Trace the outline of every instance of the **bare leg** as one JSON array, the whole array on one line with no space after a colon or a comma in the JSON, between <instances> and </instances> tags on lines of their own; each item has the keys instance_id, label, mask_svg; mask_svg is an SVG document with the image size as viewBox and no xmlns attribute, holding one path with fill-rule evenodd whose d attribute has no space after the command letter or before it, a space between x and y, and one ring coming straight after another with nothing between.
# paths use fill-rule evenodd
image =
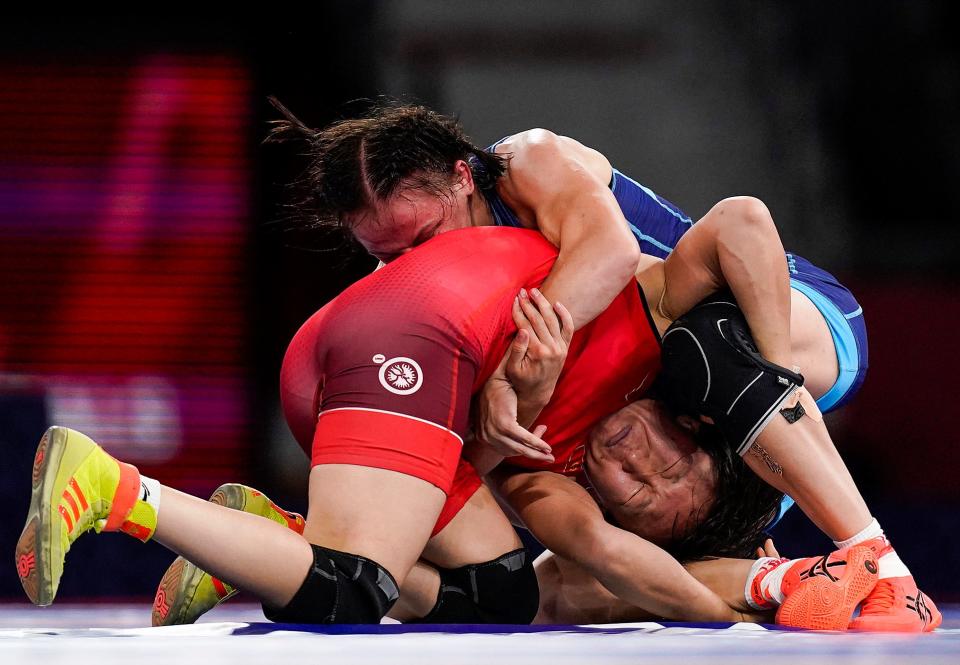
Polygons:
<instances>
[{"instance_id":1,"label":"bare leg","mask_svg":"<svg viewBox=\"0 0 960 665\"><path fill-rule=\"evenodd\" d=\"M440 578L437 569L428 563L419 560L410 571L400 591L400 595L397 601L388 613L388 617L403 622L407 622L423 618L433 609L438 596L440 585Z\"/></svg>"},{"instance_id":2,"label":"bare leg","mask_svg":"<svg viewBox=\"0 0 960 665\"><path fill-rule=\"evenodd\" d=\"M800 367L805 379L805 387L815 398L819 398L831 388L838 378L839 370L836 349L830 330L822 315L813 303L803 294L795 290L791 290L791 311L790 328L792 357L793 363Z\"/></svg>"},{"instance_id":3,"label":"bare leg","mask_svg":"<svg viewBox=\"0 0 960 665\"><path fill-rule=\"evenodd\" d=\"M429 561L444 568L456 568L461 566L489 561L523 546L516 532L488 488L483 484L444 529L429 541L422 556Z\"/></svg>"},{"instance_id":4,"label":"bare leg","mask_svg":"<svg viewBox=\"0 0 960 665\"><path fill-rule=\"evenodd\" d=\"M313 561L311 542L330 548L363 556L379 562L401 585L423 549L444 500L443 492L425 481L396 472L348 465L324 465L313 468L310 481L310 509L303 537L273 521L254 515L226 508L164 486L154 539L226 582L252 593L269 605L282 608L290 601L300 587Z\"/></svg>"},{"instance_id":5,"label":"bare leg","mask_svg":"<svg viewBox=\"0 0 960 665\"><path fill-rule=\"evenodd\" d=\"M400 586L422 553L445 500L444 492L428 482L406 474L377 468L338 464L314 466L310 474L309 508L304 536L308 541L325 547L366 557L375 561L391 573Z\"/></svg>"},{"instance_id":6,"label":"bare leg","mask_svg":"<svg viewBox=\"0 0 960 665\"><path fill-rule=\"evenodd\" d=\"M823 423L806 416L792 425L776 415L757 439L757 444L768 453L767 457L758 455L756 450L744 457L747 464L768 483L791 496L810 519L827 535L835 541L842 541L856 534L871 523L872 517ZM815 397L822 396L834 383L839 375L836 351L830 331L822 315L805 295L787 288L787 281L776 270L769 282L777 287L769 289L763 304L782 302L788 306L762 310L764 317L745 311L765 357L784 366L798 365L806 379L805 387ZM757 251L768 256L770 264L778 264L783 249L775 238L775 228L770 224L761 226L771 235L767 242L759 244ZM786 328L789 321L789 348L784 348L783 340L772 332ZM767 328L755 330L754 321L762 317ZM780 473L774 471L768 462L772 459L780 468ZM762 332L769 340L765 348L761 343Z\"/></svg>"},{"instance_id":7,"label":"bare leg","mask_svg":"<svg viewBox=\"0 0 960 665\"><path fill-rule=\"evenodd\" d=\"M387 615L392 618L406 622L424 617L434 608L438 597L440 577L434 564L449 568L490 561L522 546L515 532L487 488L483 486L478 489L452 521L438 534L429 541L424 555L434 563L421 560L414 565L400 589L400 598ZM231 575L245 580L247 589L263 597L275 604L285 603L299 586L304 574L290 576L286 589L277 588L277 577L272 573L273 560L294 560L295 555L303 558L305 567L310 565L312 554L307 542L293 530L285 528L286 535L277 540L272 529L267 533L254 532L252 539L260 543L265 536L282 548L285 554L278 556L271 551L269 565L244 559L218 564L221 569L233 563ZM223 540L225 530L203 529L203 538L191 536L194 519L191 515L196 509L193 498L166 487L163 491L165 502L170 496L174 506L158 535L169 547L192 551L204 540ZM258 581L245 574L248 569L270 571L263 581L264 591L250 585ZM242 513L250 517L261 518L255 525L276 523L262 514ZM226 530L233 536L232 530L237 525L230 525ZM208 548L200 547L201 555Z\"/></svg>"},{"instance_id":8,"label":"bare leg","mask_svg":"<svg viewBox=\"0 0 960 665\"><path fill-rule=\"evenodd\" d=\"M805 417L791 425L786 420L775 416L756 441L768 454L767 458L756 454L752 451L745 456L745 460L752 470L773 486L791 496L810 519L829 537L835 541L843 541L855 535L871 523L872 516L822 422ZM783 469L778 474L768 463L770 458Z\"/></svg>"},{"instance_id":9,"label":"bare leg","mask_svg":"<svg viewBox=\"0 0 960 665\"><path fill-rule=\"evenodd\" d=\"M454 568L491 561L523 546L516 533L487 486L481 486L445 528L430 539L423 553L423 559L414 566L401 588L400 598L388 616L401 621L408 621L423 618L433 609L437 601L440 588L440 577L434 565L446 568Z\"/></svg>"},{"instance_id":10,"label":"bare leg","mask_svg":"<svg viewBox=\"0 0 960 665\"><path fill-rule=\"evenodd\" d=\"M269 604L280 607L286 605L300 587L313 561L311 546L299 534L268 519L217 505L167 487L162 487L162 508L159 512L157 526L153 539L230 584L248 591Z\"/></svg>"},{"instance_id":11,"label":"bare leg","mask_svg":"<svg viewBox=\"0 0 960 665\"><path fill-rule=\"evenodd\" d=\"M769 455L765 458L755 449L745 456L745 460L752 470L768 483L791 496L807 516L827 535L835 541L842 541L858 533L871 522L872 516L835 446L823 422L806 416L793 424L776 415L755 442ZM805 386L814 397L824 394L837 379L838 371L836 352L831 334L821 314L807 298L796 291L791 291L791 349L793 360L808 379ZM780 473L771 468L770 460L780 466Z\"/></svg>"}]
</instances>

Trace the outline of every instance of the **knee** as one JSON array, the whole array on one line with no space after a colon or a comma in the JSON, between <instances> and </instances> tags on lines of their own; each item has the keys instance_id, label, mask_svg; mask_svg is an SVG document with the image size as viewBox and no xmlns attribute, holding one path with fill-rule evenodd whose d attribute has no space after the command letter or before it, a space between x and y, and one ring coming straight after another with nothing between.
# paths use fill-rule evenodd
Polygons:
<instances>
[{"instance_id":1,"label":"knee","mask_svg":"<svg viewBox=\"0 0 960 665\"><path fill-rule=\"evenodd\" d=\"M469 623L528 624L532 622L539 608L539 589L536 575L528 552L524 549L518 549L485 563L470 565L455 569L439 569L441 581L437 602L431 612L420 621L426 623Z\"/></svg>"},{"instance_id":2,"label":"knee","mask_svg":"<svg viewBox=\"0 0 960 665\"><path fill-rule=\"evenodd\" d=\"M758 231L765 232L776 229L772 216L768 208L762 200L749 196L739 196L724 199L715 206L715 210L722 216L724 225L734 225L747 231L754 233Z\"/></svg>"},{"instance_id":3,"label":"knee","mask_svg":"<svg viewBox=\"0 0 960 665\"><path fill-rule=\"evenodd\" d=\"M376 562L360 556L312 545L314 556L314 561L300 588L288 604L282 608L263 607L265 616L273 622L317 624L363 623L378 623L396 601L399 595L397 584L389 572Z\"/></svg>"}]
</instances>

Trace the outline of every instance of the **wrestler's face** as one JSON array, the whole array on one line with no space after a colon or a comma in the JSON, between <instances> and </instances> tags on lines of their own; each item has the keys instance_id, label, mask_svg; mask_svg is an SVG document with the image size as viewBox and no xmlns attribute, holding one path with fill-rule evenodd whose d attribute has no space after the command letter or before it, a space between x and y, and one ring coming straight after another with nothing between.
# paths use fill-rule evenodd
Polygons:
<instances>
[{"instance_id":1,"label":"wrestler's face","mask_svg":"<svg viewBox=\"0 0 960 665\"><path fill-rule=\"evenodd\" d=\"M350 220L354 236L371 255L387 263L437 235L444 232L473 226L469 197L475 189L472 174L466 162L458 161L451 177L451 188L447 196L411 187L402 187L388 199L378 202L372 210L363 211Z\"/></svg>"},{"instance_id":2,"label":"wrestler's face","mask_svg":"<svg viewBox=\"0 0 960 665\"><path fill-rule=\"evenodd\" d=\"M678 421L658 402L647 399L632 403L599 423L590 433L586 451L586 472L599 500L621 527L657 544L663 544L693 528L698 513L705 515L712 505L715 486L712 461L708 454L696 445L692 433L697 424L684 420Z\"/></svg>"}]
</instances>

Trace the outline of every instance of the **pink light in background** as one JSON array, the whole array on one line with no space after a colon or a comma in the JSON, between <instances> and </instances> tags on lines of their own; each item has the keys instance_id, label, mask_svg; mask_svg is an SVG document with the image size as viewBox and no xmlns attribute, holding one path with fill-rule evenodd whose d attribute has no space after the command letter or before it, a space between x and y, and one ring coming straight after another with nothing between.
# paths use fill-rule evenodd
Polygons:
<instances>
[{"instance_id":1,"label":"pink light in background","mask_svg":"<svg viewBox=\"0 0 960 665\"><path fill-rule=\"evenodd\" d=\"M242 474L249 443L245 267L249 208L247 143L250 112L248 72L241 61L228 56L150 56L129 64L104 59L67 65L60 63L3 66L0 82L0 390L43 390L51 419L89 431L111 450L145 466L152 475L187 489L204 488Z\"/></svg>"}]
</instances>

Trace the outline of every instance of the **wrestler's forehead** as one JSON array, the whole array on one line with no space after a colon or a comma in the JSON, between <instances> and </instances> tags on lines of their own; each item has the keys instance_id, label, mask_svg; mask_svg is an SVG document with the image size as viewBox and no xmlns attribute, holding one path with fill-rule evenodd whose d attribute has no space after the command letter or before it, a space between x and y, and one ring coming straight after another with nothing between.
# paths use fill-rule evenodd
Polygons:
<instances>
[{"instance_id":1,"label":"wrestler's forehead","mask_svg":"<svg viewBox=\"0 0 960 665\"><path fill-rule=\"evenodd\" d=\"M378 249L392 251L406 249L417 241L419 233L427 226L435 223L443 217L445 208L443 199L435 194L418 190L403 190L385 201L379 202L373 207L360 213L352 220L354 233L363 244L369 247L373 244Z\"/></svg>"}]
</instances>

